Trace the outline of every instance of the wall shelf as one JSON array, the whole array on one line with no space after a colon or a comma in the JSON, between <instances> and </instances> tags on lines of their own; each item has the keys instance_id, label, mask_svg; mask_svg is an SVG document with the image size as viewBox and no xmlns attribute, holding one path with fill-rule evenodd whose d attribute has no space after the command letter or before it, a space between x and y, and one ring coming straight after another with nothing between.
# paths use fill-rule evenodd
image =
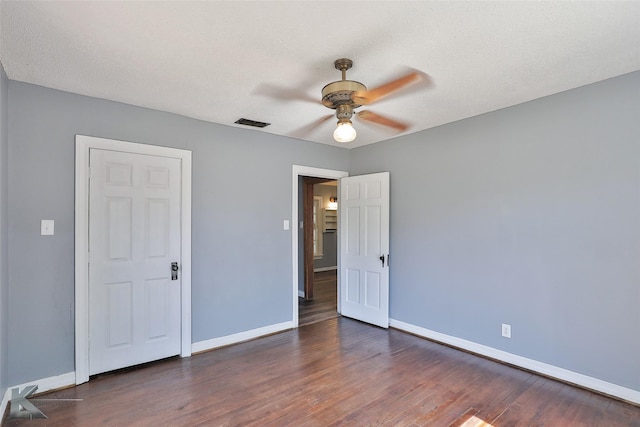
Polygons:
<instances>
[{"instance_id":1,"label":"wall shelf","mask_svg":"<svg viewBox=\"0 0 640 427\"><path fill-rule=\"evenodd\" d=\"M323 216L324 220L323 232L335 232L337 229L337 210L333 209L326 209L325 207Z\"/></svg>"}]
</instances>

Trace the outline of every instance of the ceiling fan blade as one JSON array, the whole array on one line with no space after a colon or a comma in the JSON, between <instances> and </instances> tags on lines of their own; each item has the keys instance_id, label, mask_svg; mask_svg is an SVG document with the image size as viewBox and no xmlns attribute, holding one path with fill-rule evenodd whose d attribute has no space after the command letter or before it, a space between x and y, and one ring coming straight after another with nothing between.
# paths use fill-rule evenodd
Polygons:
<instances>
[{"instance_id":1,"label":"ceiling fan blade","mask_svg":"<svg viewBox=\"0 0 640 427\"><path fill-rule=\"evenodd\" d=\"M418 81L428 79L428 75L414 69L413 71L403 76L373 89L362 92L355 92L352 96L353 103L360 105L368 105L394 92L396 92L405 87Z\"/></svg>"},{"instance_id":2,"label":"ceiling fan blade","mask_svg":"<svg viewBox=\"0 0 640 427\"><path fill-rule=\"evenodd\" d=\"M397 131L402 132L408 129L409 125L380 115L367 110L363 110L365 111L358 112L357 115L361 120L367 121L375 123L396 129Z\"/></svg>"},{"instance_id":3,"label":"ceiling fan blade","mask_svg":"<svg viewBox=\"0 0 640 427\"><path fill-rule=\"evenodd\" d=\"M316 104L320 104L320 98L315 98L306 93L303 89L284 87L267 83L260 83L252 92L252 94L263 96L279 100L288 101L299 101L308 102Z\"/></svg>"},{"instance_id":4,"label":"ceiling fan blade","mask_svg":"<svg viewBox=\"0 0 640 427\"><path fill-rule=\"evenodd\" d=\"M311 123L296 130L288 135L292 137L301 139L308 135L327 121L333 117L336 117L332 114L330 115L324 116Z\"/></svg>"}]
</instances>

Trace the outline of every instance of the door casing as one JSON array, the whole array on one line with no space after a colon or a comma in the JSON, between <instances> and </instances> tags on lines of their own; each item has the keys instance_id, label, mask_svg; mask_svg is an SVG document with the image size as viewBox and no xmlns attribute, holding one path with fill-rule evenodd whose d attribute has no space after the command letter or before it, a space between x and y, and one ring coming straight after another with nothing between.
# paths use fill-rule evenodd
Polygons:
<instances>
[{"instance_id":1,"label":"door casing","mask_svg":"<svg viewBox=\"0 0 640 427\"><path fill-rule=\"evenodd\" d=\"M89 152L91 148L175 158L181 159L182 176L181 201L182 218L181 225L181 276L182 280L181 295L181 357L191 356L191 203L191 151L179 149L113 140L76 134L75 193L75 381L79 385L89 380L89 315L88 311L89 243L88 229L89 219Z\"/></svg>"}]
</instances>

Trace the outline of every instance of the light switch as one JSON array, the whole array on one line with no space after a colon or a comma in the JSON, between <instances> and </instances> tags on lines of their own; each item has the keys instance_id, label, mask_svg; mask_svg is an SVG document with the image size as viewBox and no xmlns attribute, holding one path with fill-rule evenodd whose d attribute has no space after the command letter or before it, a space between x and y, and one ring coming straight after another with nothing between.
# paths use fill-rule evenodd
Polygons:
<instances>
[{"instance_id":1,"label":"light switch","mask_svg":"<svg viewBox=\"0 0 640 427\"><path fill-rule=\"evenodd\" d=\"M290 226L289 220L283 220L283 230L289 230Z\"/></svg>"},{"instance_id":2,"label":"light switch","mask_svg":"<svg viewBox=\"0 0 640 427\"><path fill-rule=\"evenodd\" d=\"M41 235L54 235L54 220L41 220Z\"/></svg>"}]
</instances>

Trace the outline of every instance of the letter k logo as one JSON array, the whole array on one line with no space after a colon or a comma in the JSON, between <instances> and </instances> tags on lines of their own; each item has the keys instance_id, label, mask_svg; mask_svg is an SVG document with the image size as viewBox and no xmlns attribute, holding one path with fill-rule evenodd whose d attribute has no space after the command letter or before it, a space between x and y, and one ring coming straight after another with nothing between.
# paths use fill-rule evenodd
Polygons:
<instances>
[{"instance_id":1,"label":"letter k logo","mask_svg":"<svg viewBox=\"0 0 640 427\"><path fill-rule=\"evenodd\" d=\"M12 389L12 393L11 406L9 418L24 418L29 419L42 418L46 418L48 417L27 399L30 396L38 389L37 385L31 385L23 388L21 393L18 388Z\"/></svg>"}]
</instances>

